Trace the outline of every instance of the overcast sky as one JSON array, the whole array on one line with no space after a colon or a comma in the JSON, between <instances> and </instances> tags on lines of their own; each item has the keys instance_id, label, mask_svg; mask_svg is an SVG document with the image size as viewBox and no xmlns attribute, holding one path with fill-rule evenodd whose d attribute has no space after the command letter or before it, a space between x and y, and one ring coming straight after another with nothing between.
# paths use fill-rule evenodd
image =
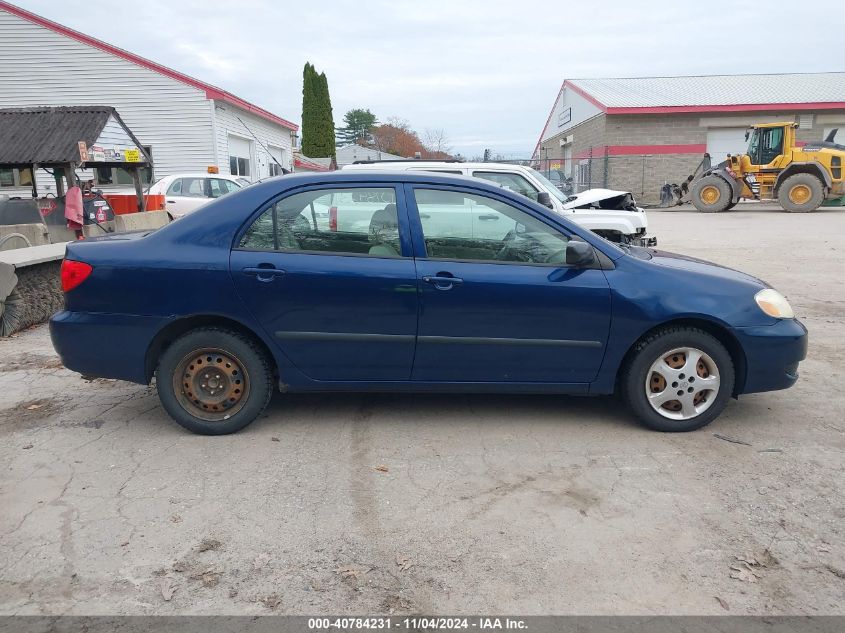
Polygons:
<instances>
[{"instance_id":1,"label":"overcast sky","mask_svg":"<svg viewBox=\"0 0 845 633\"><path fill-rule=\"evenodd\" d=\"M381 121L393 116L407 119L415 129L444 128L454 150L471 157L487 148L512 156L529 156L564 78L650 76L755 72L802 72L841 70L833 38L842 28L841 3L833 0L806 2L771 1L763 3L609 0L544 2L480 0L379 0L373 1L319 0L291 2L279 0L147 0L121 3L114 0L16 0L24 8L222 88L290 120L300 121L302 66L308 60L327 75L337 125L349 108L369 108Z\"/></svg>"}]
</instances>

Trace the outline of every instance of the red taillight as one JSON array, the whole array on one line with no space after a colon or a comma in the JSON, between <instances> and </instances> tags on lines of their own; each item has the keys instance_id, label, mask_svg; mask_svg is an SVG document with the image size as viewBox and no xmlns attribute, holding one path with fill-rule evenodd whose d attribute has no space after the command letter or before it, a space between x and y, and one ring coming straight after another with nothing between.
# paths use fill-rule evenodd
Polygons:
<instances>
[{"instance_id":1,"label":"red taillight","mask_svg":"<svg viewBox=\"0 0 845 633\"><path fill-rule=\"evenodd\" d=\"M338 228L337 217L337 211L338 211L336 206L329 207L329 227L330 231L336 232Z\"/></svg>"},{"instance_id":2,"label":"red taillight","mask_svg":"<svg viewBox=\"0 0 845 633\"><path fill-rule=\"evenodd\" d=\"M62 261L61 270L61 283L63 291L66 293L78 286L90 275L93 270L92 266L86 263L66 259Z\"/></svg>"}]
</instances>

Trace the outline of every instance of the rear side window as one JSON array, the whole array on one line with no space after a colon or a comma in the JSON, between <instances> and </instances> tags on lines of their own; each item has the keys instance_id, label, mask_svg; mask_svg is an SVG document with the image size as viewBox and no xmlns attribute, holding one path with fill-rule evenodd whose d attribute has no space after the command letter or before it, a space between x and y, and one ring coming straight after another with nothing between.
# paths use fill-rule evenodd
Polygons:
<instances>
[{"instance_id":1,"label":"rear side window","mask_svg":"<svg viewBox=\"0 0 845 633\"><path fill-rule=\"evenodd\" d=\"M279 251L373 256L378 257L401 257L401 250L395 192L394 188L350 188L317 190L292 195L273 204L257 218L242 237L239 248L247 250L275 250Z\"/></svg>"},{"instance_id":2,"label":"rear side window","mask_svg":"<svg viewBox=\"0 0 845 633\"><path fill-rule=\"evenodd\" d=\"M499 172L474 171L472 176L497 183L503 187L536 201L538 197L538 190L523 176L517 173Z\"/></svg>"}]
</instances>

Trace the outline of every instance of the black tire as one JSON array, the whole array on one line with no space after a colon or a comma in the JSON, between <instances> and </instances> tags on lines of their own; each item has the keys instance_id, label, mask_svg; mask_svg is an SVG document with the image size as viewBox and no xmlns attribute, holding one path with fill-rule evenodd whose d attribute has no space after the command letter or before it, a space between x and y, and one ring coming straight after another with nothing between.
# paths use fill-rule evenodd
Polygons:
<instances>
[{"instance_id":1,"label":"black tire","mask_svg":"<svg viewBox=\"0 0 845 633\"><path fill-rule=\"evenodd\" d=\"M737 202L738 201L733 201L735 202L731 202L725 209L725 211L728 211L732 209L736 206Z\"/></svg>"},{"instance_id":2,"label":"black tire","mask_svg":"<svg viewBox=\"0 0 845 633\"><path fill-rule=\"evenodd\" d=\"M269 360L263 349L249 337L224 328L206 327L189 331L170 345L161 356L156 371L157 389L162 406L177 423L192 432L204 435L222 435L237 432L251 423L266 409L273 392L273 371ZM214 390L194 394L198 386L205 388L211 381L199 385L205 378L200 372L221 372L212 376L214 389L220 385L216 395ZM205 366L186 364L194 362L202 363L205 356L209 359Z\"/></svg>"},{"instance_id":3,"label":"black tire","mask_svg":"<svg viewBox=\"0 0 845 633\"><path fill-rule=\"evenodd\" d=\"M815 211L820 206L824 199L824 187L822 183L815 175L807 173L798 173L786 178L778 190L778 202L785 211L793 213L803 213ZM795 195L800 192L800 196Z\"/></svg>"},{"instance_id":4,"label":"black tire","mask_svg":"<svg viewBox=\"0 0 845 633\"><path fill-rule=\"evenodd\" d=\"M686 327L667 327L652 334L638 342L631 357L623 370L620 380L620 389L624 398L635 415L646 427L663 432L686 432L698 429L708 424L722 412L733 392L735 379L735 370L730 354L715 337L699 329ZM678 348L693 348L703 352L715 363L720 383L712 401L701 413L687 419L671 419L655 410L649 401L646 391L646 381L652 378L651 365ZM666 390L674 392L675 386L665 385ZM693 386L688 384L681 385L681 389Z\"/></svg>"},{"instance_id":5,"label":"black tire","mask_svg":"<svg viewBox=\"0 0 845 633\"><path fill-rule=\"evenodd\" d=\"M691 193L691 201L698 211L710 213L715 212L720 212L726 210L732 202L732 186L722 178L711 174L700 179L694 183ZM716 195L712 199L709 197Z\"/></svg>"}]
</instances>

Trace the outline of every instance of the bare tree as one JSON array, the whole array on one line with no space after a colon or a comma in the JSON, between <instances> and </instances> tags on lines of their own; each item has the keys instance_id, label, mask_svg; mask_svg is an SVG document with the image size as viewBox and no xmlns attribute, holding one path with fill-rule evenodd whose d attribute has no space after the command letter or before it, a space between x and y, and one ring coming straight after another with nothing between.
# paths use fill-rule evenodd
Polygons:
<instances>
[{"instance_id":1,"label":"bare tree","mask_svg":"<svg viewBox=\"0 0 845 633\"><path fill-rule=\"evenodd\" d=\"M449 144L449 140L445 131L441 128L427 128L424 133L423 138L423 143L427 151L436 154L449 154L452 148Z\"/></svg>"}]
</instances>

